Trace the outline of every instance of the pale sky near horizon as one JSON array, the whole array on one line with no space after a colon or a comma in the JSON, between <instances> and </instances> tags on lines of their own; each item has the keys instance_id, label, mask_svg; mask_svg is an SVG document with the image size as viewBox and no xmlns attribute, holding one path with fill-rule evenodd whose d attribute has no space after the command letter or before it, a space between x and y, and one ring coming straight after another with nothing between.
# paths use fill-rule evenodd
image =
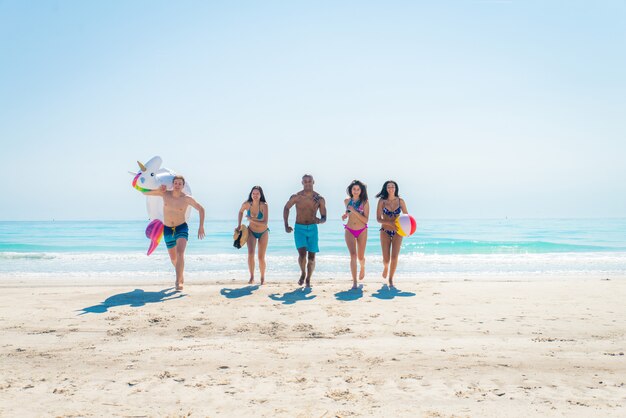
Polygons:
<instances>
[{"instance_id":1,"label":"pale sky near horizon","mask_svg":"<svg viewBox=\"0 0 626 418\"><path fill-rule=\"evenodd\" d=\"M301 174L312 173L333 219L341 216L345 188L354 177L368 184L371 199L387 179L397 180L410 212L418 218L626 217L626 1L318 1L314 2L232 1L0 1L0 162L6 184L0 208L0 220L94 219L145 219L145 198L131 188L128 170L137 171L137 163L160 154L166 166L184 174L210 219L233 219L253 184L263 185L270 207L270 218L278 219L290 194L299 190Z\"/></svg>"}]
</instances>

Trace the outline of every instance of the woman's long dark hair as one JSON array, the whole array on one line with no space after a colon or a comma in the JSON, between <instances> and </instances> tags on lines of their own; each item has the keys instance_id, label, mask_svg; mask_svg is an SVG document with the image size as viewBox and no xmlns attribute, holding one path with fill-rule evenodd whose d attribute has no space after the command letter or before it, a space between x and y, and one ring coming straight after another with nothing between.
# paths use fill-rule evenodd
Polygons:
<instances>
[{"instance_id":1,"label":"woman's long dark hair","mask_svg":"<svg viewBox=\"0 0 626 418\"><path fill-rule=\"evenodd\" d=\"M395 181L391 180L387 180L383 185L382 190L375 196L378 198L382 198L383 200L387 200L389 196L389 194L387 190L387 186L389 183L393 183L395 185L396 191L395 193L396 197L399 197L399 187L398 185Z\"/></svg>"},{"instance_id":2,"label":"woman's long dark hair","mask_svg":"<svg viewBox=\"0 0 626 418\"><path fill-rule=\"evenodd\" d=\"M360 198L359 198L362 203L368 202L367 187L365 184L358 180L353 180L347 188L347 195L351 198L353 198L352 194L352 190L353 186L357 185L361 188Z\"/></svg>"},{"instance_id":3,"label":"woman's long dark hair","mask_svg":"<svg viewBox=\"0 0 626 418\"><path fill-rule=\"evenodd\" d=\"M250 192L248 197L247 202L252 203L253 199L252 198L252 193L255 189L260 191L260 202L266 203L266 202L263 190L261 186L253 186Z\"/></svg>"}]
</instances>

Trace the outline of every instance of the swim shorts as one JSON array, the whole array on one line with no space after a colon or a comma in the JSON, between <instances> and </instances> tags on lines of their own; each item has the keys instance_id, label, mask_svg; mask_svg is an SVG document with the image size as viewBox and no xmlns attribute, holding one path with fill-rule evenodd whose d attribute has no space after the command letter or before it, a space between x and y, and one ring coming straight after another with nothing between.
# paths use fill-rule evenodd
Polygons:
<instances>
[{"instance_id":1,"label":"swim shorts","mask_svg":"<svg viewBox=\"0 0 626 418\"><path fill-rule=\"evenodd\" d=\"M188 241L188 226L186 222L182 224L174 227L164 226L164 238L166 245L168 249L173 248L176 246L177 239L182 238Z\"/></svg>"},{"instance_id":2,"label":"swim shorts","mask_svg":"<svg viewBox=\"0 0 626 418\"><path fill-rule=\"evenodd\" d=\"M316 253L319 252L318 241L318 228L317 224L304 225L296 223L294 230L294 236L296 248L306 248L307 251Z\"/></svg>"}]
</instances>

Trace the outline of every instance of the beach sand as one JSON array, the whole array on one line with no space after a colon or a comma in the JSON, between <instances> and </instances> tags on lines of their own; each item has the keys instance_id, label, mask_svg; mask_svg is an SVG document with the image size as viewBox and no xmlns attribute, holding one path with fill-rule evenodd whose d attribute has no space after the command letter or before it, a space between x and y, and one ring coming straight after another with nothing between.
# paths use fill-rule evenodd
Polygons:
<instances>
[{"instance_id":1,"label":"beach sand","mask_svg":"<svg viewBox=\"0 0 626 418\"><path fill-rule=\"evenodd\" d=\"M166 290L170 283L89 285L86 277L78 285L59 277L54 280L32 282L0 277L0 356L0 416L274 416L297 417L370 416L478 417L491 416L626 416L626 278L553 279L526 281L458 281L398 282L399 292L388 291L377 281L365 281L363 291L349 292L350 282L316 281L311 293L301 292L294 283L271 283L259 288L237 282L187 283L183 294Z\"/></svg>"}]
</instances>

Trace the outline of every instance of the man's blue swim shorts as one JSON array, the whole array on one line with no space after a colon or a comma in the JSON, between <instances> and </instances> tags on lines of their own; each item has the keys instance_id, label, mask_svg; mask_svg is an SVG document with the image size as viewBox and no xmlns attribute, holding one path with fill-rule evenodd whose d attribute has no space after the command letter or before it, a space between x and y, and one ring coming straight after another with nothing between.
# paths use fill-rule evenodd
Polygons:
<instances>
[{"instance_id":1,"label":"man's blue swim shorts","mask_svg":"<svg viewBox=\"0 0 626 418\"><path fill-rule=\"evenodd\" d=\"M174 227L164 226L164 238L166 245L168 249L173 248L176 246L177 239L182 238L188 241L188 226L186 222L182 224Z\"/></svg>"},{"instance_id":2,"label":"man's blue swim shorts","mask_svg":"<svg viewBox=\"0 0 626 418\"><path fill-rule=\"evenodd\" d=\"M308 252L312 252L316 253L319 252L318 241L318 228L317 224L304 225L296 223L294 230L294 234L295 244L297 249L306 248Z\"/></svg>"}]
</instances>

